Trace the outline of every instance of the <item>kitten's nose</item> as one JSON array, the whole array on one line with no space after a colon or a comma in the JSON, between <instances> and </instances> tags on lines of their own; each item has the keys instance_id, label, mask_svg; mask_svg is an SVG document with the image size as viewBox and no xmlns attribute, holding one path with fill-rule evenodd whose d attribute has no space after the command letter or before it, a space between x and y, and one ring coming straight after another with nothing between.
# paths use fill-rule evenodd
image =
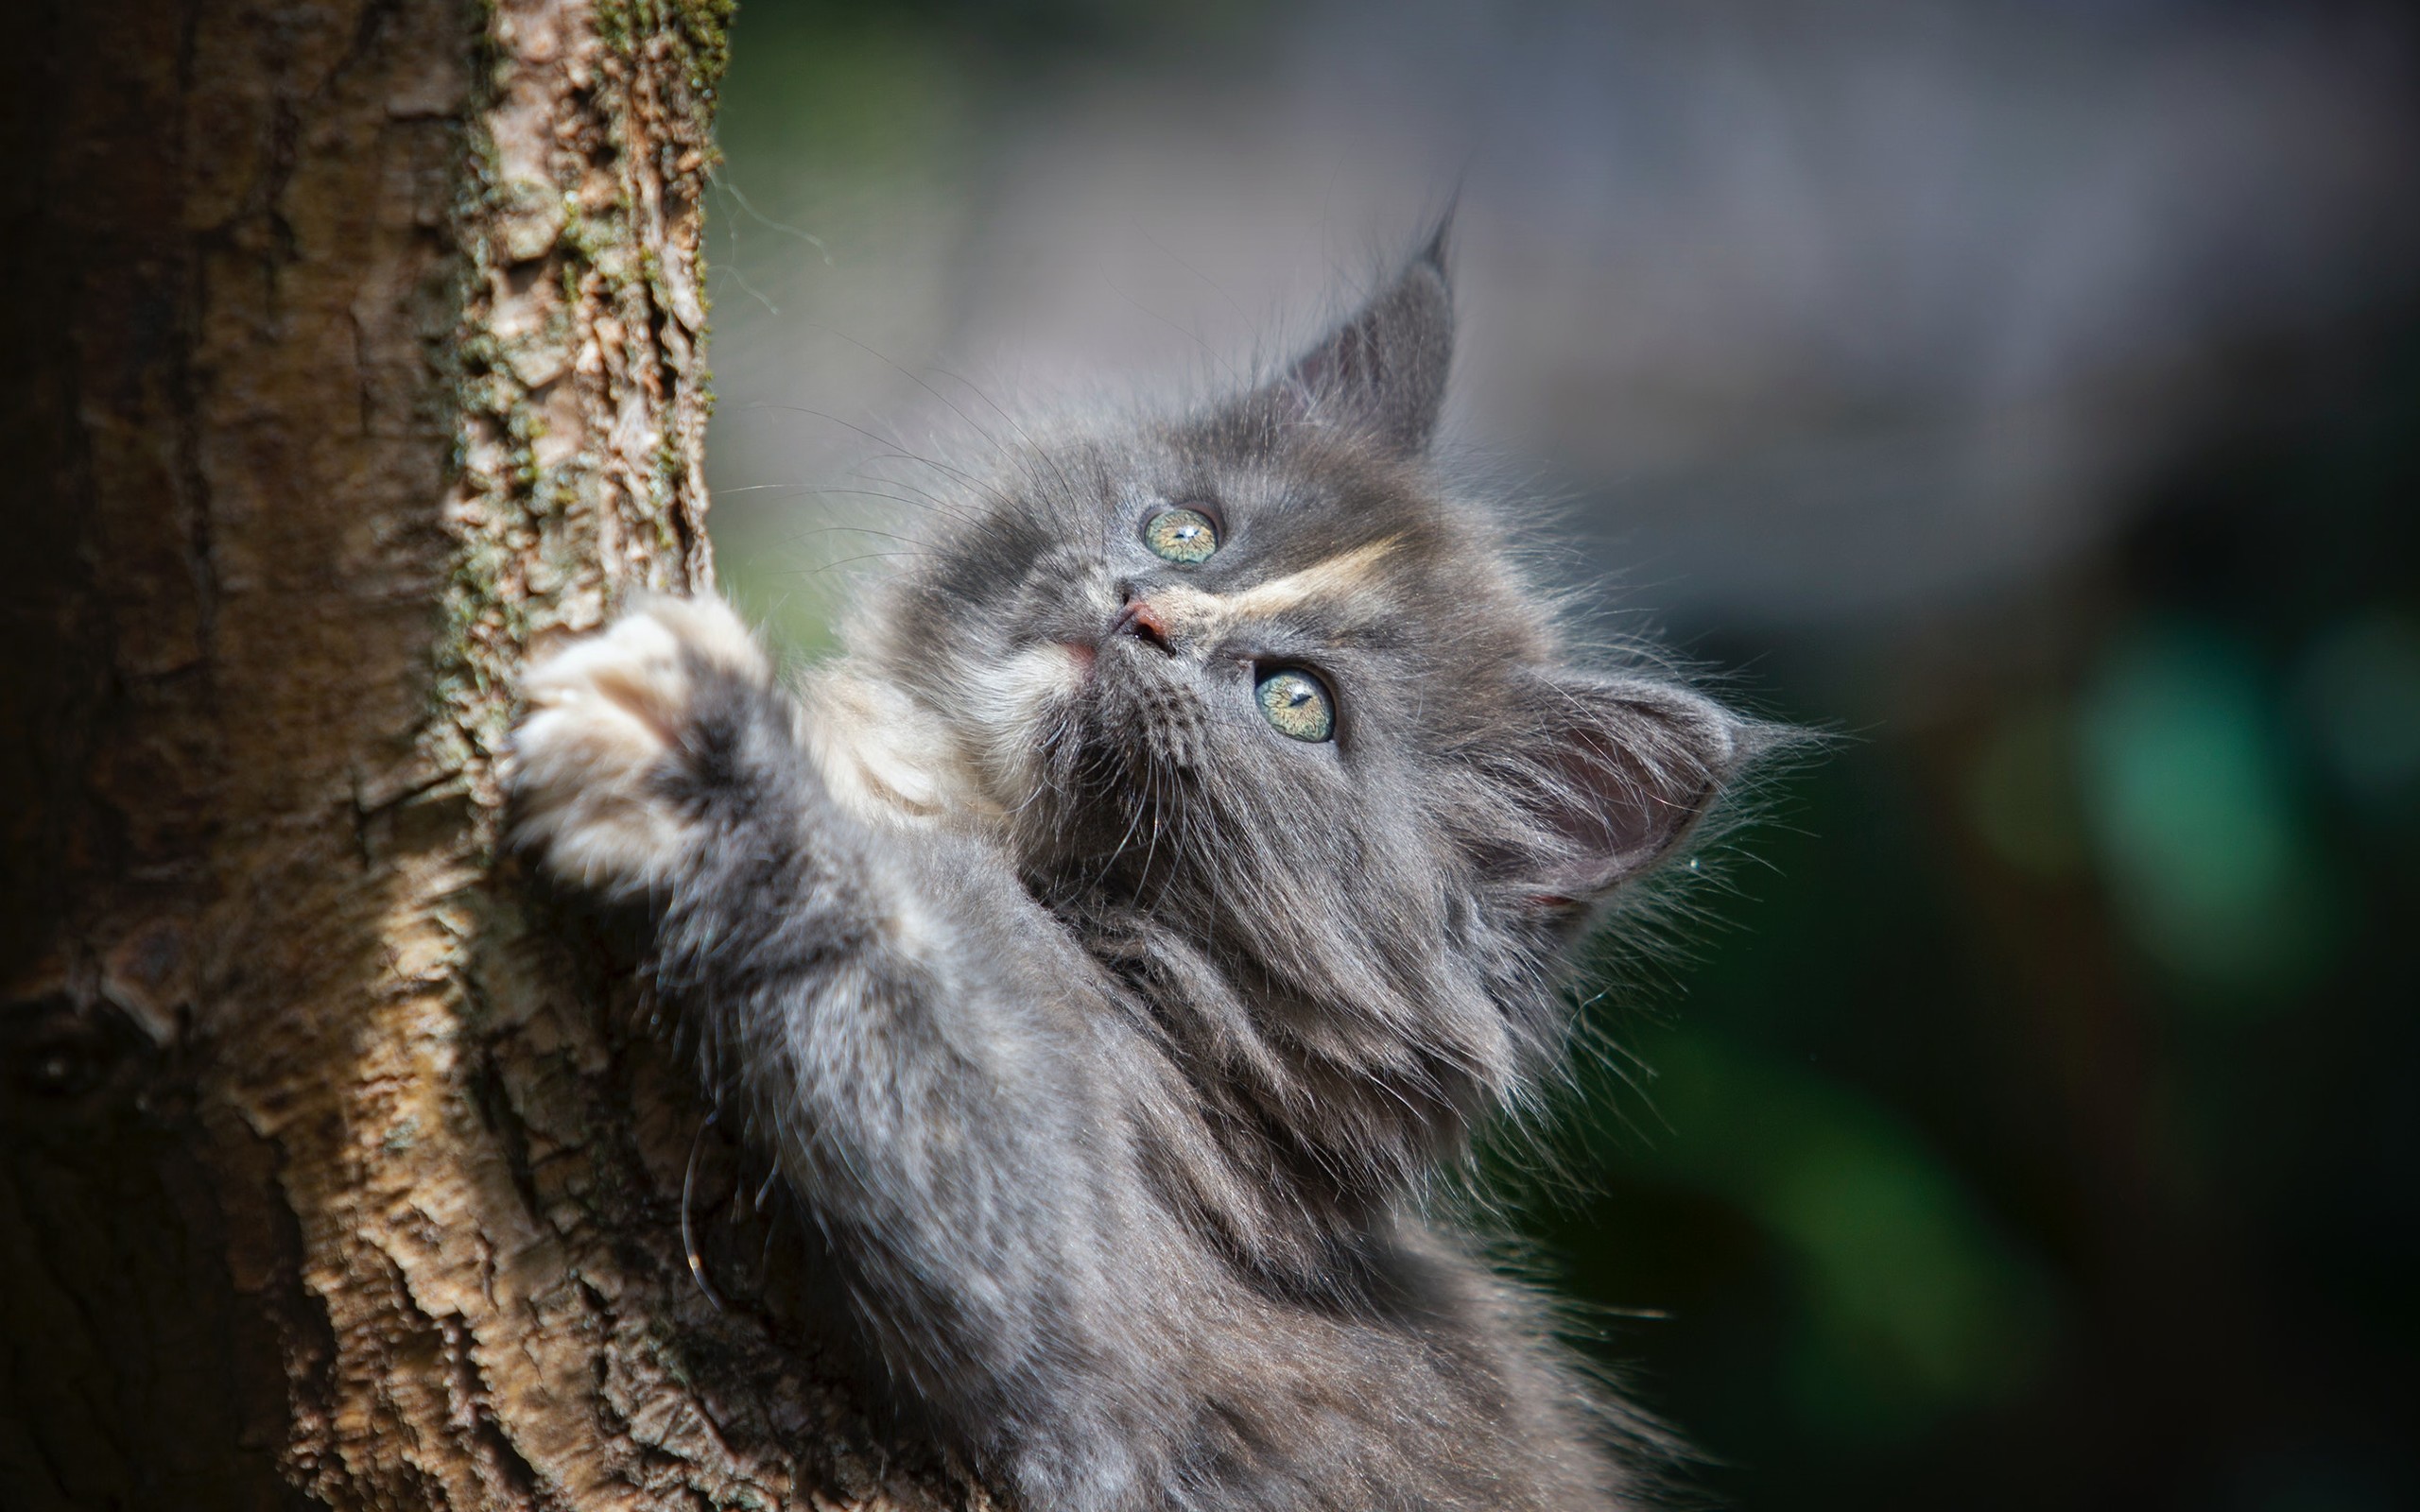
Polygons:
<instances>
[{"instance_id":1,"label":"kitten's nose","mask_svg":"<svg viewBox=\"0 0 2420 1512\"><path fill-rule=\"evenodd\" d=\"M1112 637L1126 635L1149 642L1163 651L1173 653L1169 627L1161 613L1155 610L1149 600L1129 590L1124 604L1110 622L1109 632Z\"/></svg>"}]
</instances>

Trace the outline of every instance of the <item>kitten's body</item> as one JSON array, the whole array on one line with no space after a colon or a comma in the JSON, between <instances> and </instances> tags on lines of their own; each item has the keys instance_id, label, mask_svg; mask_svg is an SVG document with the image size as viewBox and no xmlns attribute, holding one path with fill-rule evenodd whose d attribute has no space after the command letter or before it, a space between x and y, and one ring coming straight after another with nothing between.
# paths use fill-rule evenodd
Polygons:
<instances>
[{"instance_id":1,"label":"kitten's body","mask_svg":"<svg viewBox=\"0 0 2420 1512\"><path fill-rule=\"evenodd\" d=\"M1535 1304L1416 1210L1423 1175L1461 1152L1474 1126L1553 1072L1566 1028L1557 972L1589 913L1677 843L1741 761L1746 727L1680 688L1563 667L1552 614L1506 560L1492 513L1443 490L1425 462L1451 335L1437 247L1277 382L1204 415L1021 453L948 512L924 559L889 586L849 655L790 696L719 604L661 602L538 670L517 748L518 833L567 881L655 902L655 985L699 1030L709 1086L764 1139L824 1234L860 1322L896 1380L1035 1508L1605 1507L1634 1494L1614 1415L1549 1343ZM1289 738L1254 699L1289 668L1332 703L1332 730ZM1177 504L1217 519L1216 551L1196 561L1153 557L1142 534Z\"/></svg>"}]
</instances>

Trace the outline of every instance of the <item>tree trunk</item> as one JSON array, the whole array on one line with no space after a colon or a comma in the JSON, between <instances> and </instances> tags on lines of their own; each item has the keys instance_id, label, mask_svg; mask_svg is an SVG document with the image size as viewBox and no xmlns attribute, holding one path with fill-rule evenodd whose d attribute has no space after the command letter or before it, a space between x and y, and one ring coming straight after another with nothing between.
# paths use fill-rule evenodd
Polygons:
<instances>
[{"instance_id":1,"label":"tree trunk","mask_svg":"<svg viewBox=\"0 0 2420 1512\"><path fill-rule=\"evenodd\" d=\"M822 1506L982 1501L926 1452L888 1450L769 1314L692 1278L683 1216L708 1221L706 1280L763 1238L723 1144L665 1048L626 1025L629 994L496 873L497 760L524 648L545 634L596 627L631 590L710 588L700 452L706 410L699 217L730 0L48 0L7 30L0 90L8 274L0 396L11 504L0 535L0 1508Z\"/></svg>"}]
</instances>

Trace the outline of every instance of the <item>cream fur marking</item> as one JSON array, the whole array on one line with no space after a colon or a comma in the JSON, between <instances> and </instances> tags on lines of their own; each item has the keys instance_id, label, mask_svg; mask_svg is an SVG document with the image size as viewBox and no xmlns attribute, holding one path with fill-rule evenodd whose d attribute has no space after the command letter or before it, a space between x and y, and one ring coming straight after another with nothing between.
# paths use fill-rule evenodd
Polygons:
<instances>
[{"instance_id":1,"label":"cream fur marking","mask_svg":"<svg viewBox=\"0 0 2420 1512\"><path fill-rule=\"evenodd\" d=\"M1196 647L1205 647L1231 625L1270 618L1315 600L1339 608L1349 608L1373 582L1375 567L1397 547L1400 537L1389 537L1333 556L1290 574L1229 593L1211 594L1180 583L1158 587L1148 596L1150 605L1179 639Z\"/></svg>"},{"instance_id":2,"label":"cream fur marking","mask_svg":"<svg viewBox=\"0 0 2420 1512\"><path fill-rule=\"evenodd\" d=\"M1331 557L1291 574L1223 596L1232 619L1266 619L1317 598L1349 601L1370 585L1376 566L1395 550L1401 538L1391 536Z\"/></svg>"},{"instance_id":3,"label":"cream fur marking","mask_svg":"<svg viewBox=\"0 0 2420 1512\"><path fill-rule=\"evenodd\" d=\"M891 685L837 668L813 679L801 690L805 708L801 736L833 796L861 817L872 821L978 825L998 816L998 808L987 799L948 729Z\"/></svg>"}]
</instances>

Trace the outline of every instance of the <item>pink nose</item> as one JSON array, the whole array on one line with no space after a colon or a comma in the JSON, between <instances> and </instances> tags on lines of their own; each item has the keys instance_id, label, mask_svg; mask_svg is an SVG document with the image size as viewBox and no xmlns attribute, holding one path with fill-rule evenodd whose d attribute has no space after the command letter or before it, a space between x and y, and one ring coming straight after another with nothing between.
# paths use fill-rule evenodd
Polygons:
<instances>
[{"instance_id":1,"label":"pink nose","mask_svg":"<svg viewBox=\"0 0 2420 1512\"><path fill-rule=\"evenodd\" d=\"M1111 636L1127 635L1150 642L1164 650L1172 650L1169 627L1162 615L1146 598L1130 598L1113 619L1109 627Z\"/></svg>"}]
</instances>

